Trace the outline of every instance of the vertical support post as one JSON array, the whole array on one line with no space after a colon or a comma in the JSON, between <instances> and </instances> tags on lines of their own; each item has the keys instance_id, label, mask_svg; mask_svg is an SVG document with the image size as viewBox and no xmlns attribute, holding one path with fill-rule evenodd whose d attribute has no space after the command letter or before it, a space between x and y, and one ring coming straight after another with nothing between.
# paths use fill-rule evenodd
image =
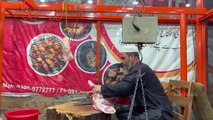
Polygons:
<instances>
[{"instance_id":1,"label":"vertical support post","mask_svg":"<svg viewBox=\"0 0 213 120\"><path fill-rule=\"evenodd\" d=\"M187 21L186 14L182 13L181 15L180 13L180 80L184 81L188 81L188 76L187 61L187 36L186 38L187 30ZM181 89L181 93L184 95L185 92L186 94L186 90L185 89ZM181 108L181 112L183 113L183 109L184 110L182 106Z\"/></svg>"},{"instance_id":2,"label":"vertical support post","mask_svg":"<svg viewBox=\"0 0 213 120\"><path fill-rule=\"evenodd\" d=\"M1 102L2 96L1 98L2 88L2 82L3 84L2 77L2 71L3 57L3 45L4 35L4 31L5 17L5 9L4 8L0 8L1 12L0 10L0 113L1 111Z\"/></svg>"},{"instance_id":3,"label":"vertical support post","mask_svg":"<svg viewBox=\"0 0 213 120\"><path fill-rule=\"evenodd\" d=\"M206 68L207 62L207 53L206 55L207 51L206 46L207 46L205 33L206 33L205 23L198 20L200 16L198 15L195 17L197 18L196 23L196 49L197 65L197 69L196 67L197 73L197 82L198 82L204 85L205 87L207 79L207 75L206 71L207 72ZM205 3L205 0L197 0L196 3L196 7L199 8L203 8L203 4Z\"/></svg>"},{"instance_id":4,"label":"vertical support post","mask_svg":"<svg viewBox=\"0 0 213 120\"><path fill-rule=\"evenodd\" d=\"M207 64L207 51L206 46L207 46L205 34L206 30L205 32L205 23L202 22L202 23L197 20L196 21L196 51L197 55L196 53L197 59L197 82L198 82L204 85L205 87L207 79L207 75L206 71L207 72L206 68Z\"/></svg>"},{"instance_id":5,"label":"vertical support post","mask_svg":"<svg viewBox=\"0 0 213 120\"><path fill-rule=\"evenodd\" d=\"M100 55L101 39L101 35L100 37L101 33L101 25L100 21L97 21L96 26L97 33L97 37L96 52L96 84L100 84L99 80L100 82L100 58L101 60Z\"/></svg>"},{"instance_id":6,"label":"vertical support post","mask_svg":"<svg viewBox=\"0 0 213 120\"><path fill-rule=\"evenodd\" d=\"M99 21L97 21L96 26L97 33L97 37L96 52L96 84L100 84L100 68L101 70L100 66L101 68L100 63L100 58L101 60L100 55L101 41L101 22ZM97 5L102 5L102 0L98 0L97 3Z\"/></svg>"},{"instance_id":7,"label":"vertical support post","mask_svg":"<svg viewBox=\"0 0 213 120\"><path fill-rule=\"evenodd\" d=\"M186 33L187 33L186 14L183 14L183 12L180 16L180 65L181 63L180 68L180 79L184 81L187 81L188 80L187 73L188 73L187 68L187 44Z\"/></svg>"},{"instance_id":8,"label":"vertical support post","mask_svg":"<svg viewBox=\"0 0 213 120\"><path fill-rule=\"evenodd\" d=\"M97 5L102 5L102 0L97 0Z\"/></svg>"}]
</instances>

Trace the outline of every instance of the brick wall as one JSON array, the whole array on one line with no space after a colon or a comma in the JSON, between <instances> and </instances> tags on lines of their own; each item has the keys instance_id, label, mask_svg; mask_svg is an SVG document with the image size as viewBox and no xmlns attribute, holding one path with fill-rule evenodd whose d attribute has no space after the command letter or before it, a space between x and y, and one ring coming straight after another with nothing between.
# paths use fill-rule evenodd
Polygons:
<instances>
[{"instance_id":1,"label":"brick wall","mask_svg":"<svg viewBox=\"0 0 213 120\"><path fill-rule=\"evenodd\" d=\"M13 97L3 96L1 100L2 103L0 104L2 105L1 109L1 113L0 116L4 119L2 120L6 120L5 116L4 116L7 111L15 109L28 108L38 108L41 112L41 114L39 116L39 120L46 120L46 109L47 107L66 102L68 102L73 100L77 100L83 103L84 102L88 102L88 101L85 97L87 96L85 95L81 95L77 94L79 95L69 95L54 97L45 97L37 95L30 96L24 97Z\"/></svg>"}]
</instances>

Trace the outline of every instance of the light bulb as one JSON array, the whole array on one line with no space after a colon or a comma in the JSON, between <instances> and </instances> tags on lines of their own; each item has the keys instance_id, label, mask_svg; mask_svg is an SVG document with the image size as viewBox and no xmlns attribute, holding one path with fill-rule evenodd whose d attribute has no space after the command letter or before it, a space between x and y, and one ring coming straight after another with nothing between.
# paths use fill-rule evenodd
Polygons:
<instances>
[{"instance_id":1,"label":"light bulb","mask_svg":"<svg viewBox=\"0 0 213 120\"><path fill-rule=\"evenodd\" d=\"M190 3L186 3L185 5L186 7L190 7L192 5Z\"/></svg>"},{"instance_id":2,"label":"light bulb","mask_svg":"<svg viewBox=\"0 0 213 120\"><path fill-rule=\"evenodd\" d=\"M93 4L93 0L88 0L87 4L88 3L89 4Z\"/></svg>"},{"instance_id":3,"label":"light bulb","mask_svg":"<svg viewBox=\"0 0 213 120\"><path fill-rule=\"evenodd\" d=\"M133 1L133 5L137 5L139 3L137 1Z\"/></svg>"},{"instance_id":4,"label":"light bulb","mask_svg":"<svg viewBox=\"0 0 213 120\"><path fill-rule=\"evenodd\" d=\"M130 15L128 14L125 15L126 17L130 17Z\"/></svg>"}]
</instances>

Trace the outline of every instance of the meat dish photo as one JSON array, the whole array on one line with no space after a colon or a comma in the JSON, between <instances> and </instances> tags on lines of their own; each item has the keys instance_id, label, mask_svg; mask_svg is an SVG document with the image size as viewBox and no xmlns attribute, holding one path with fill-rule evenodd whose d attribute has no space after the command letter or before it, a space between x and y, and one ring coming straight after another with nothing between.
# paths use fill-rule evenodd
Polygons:
<instances>
[{"instance_id":1,"label":"meat dish photo","mask_svg":"<svg viewBox=\"0 0 213 120\"><path fill-rule=\"evenodd\" d=\"M75 58L77 65L82 71L87 72L94 73L96 70L96 41L90 40L86 41L85 41L80 44L77 48L75 54L77 55L75 55L76 57ZM105 65L107 58L107 54L105 49L101 43L100 64L101 68Z\"/></svg>"},{"instance_id":2,"label":"meat dish photo","mask_svg":"<svg viewBox=\"0 0 213 120\"><path fill-rule=\"evenodd\" d=\"M53 34L41 34L31 40L30 44L28 45L27 52L28 62L30 66L35 72L41 74L39 75L44 75L51 76L56 74L60 72L65 67L66 63L66 62L62 60L63 54L63 43L60 37L57 36Z\"/></svg>"},{"instance_id":3,"label":"meat dish photo","mask_svg":"<svg viewBox=\"0 0 213 120\"><path fill-rule=\"evenodd\" d=\"M67 37L73 40L82 40L89 36L89 34L92 28L92 23L74 22L76 21L74 21L66 23L65 21L61 21L60 24L60 28L63 34Z\"/></svg>"}]
</instances>

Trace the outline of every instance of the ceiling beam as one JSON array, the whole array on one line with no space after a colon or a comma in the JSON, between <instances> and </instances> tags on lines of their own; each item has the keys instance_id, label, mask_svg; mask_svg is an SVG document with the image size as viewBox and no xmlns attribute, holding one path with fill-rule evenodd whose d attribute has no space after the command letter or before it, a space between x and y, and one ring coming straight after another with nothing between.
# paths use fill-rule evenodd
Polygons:
<instances>
[{"instance_id":1,"label":"ceiling beam","mask_svg":"<svg viewBox=\"0 0 213 120\"><path fill-rule=\"evenodd\" d=\"M23 3L26 3L30 8L34 9L38 9L38 7L36 3L35 4L34 0L23 0Z\"/></svg>"},{"instance_id":2,"label":"ceiling beam","mask_svg":"<svg viewBox=\"0 0 213 120\"><path fill-rule=\"evenodd\" d=\"M13 16L13 12L9 10L4 10L6 11L6 15L9 14Z\"/></svg>"},{"instance_id":3,"label":"ceiling beam","mask_svg":"<svg viewBox=\"0 0 213 120\"><path fill-rule=\"evenodd\" d=\"M206 15L200 18L199 19L200 23L202 21L207 21L212 19L213 17L213 8L211 9L210 10L206 12Z\"/></svg>"},{"instance_id":4,"label":"ceiling beam","mask_svg":"<svg viewBox=\"0 0 213 120\"><path fill-rule=\"evenodd\" d=\"M96 14L98 15L90 14L72 14L56 13L58 14L52 13L40 13L18 12L13 12L13 16L7 13L6 14L7 17L11 17L15 18L17 17L27 19L29 20L34 19L39 19L41 18L54 20L65 20L67 15L67 18L70 20L74 20L78 19L85 20L90 20L97 21L95 20L107 21L122 22L123 16L118 15L114 16L110 15L104 15ZM178 23L180 22L180 18L176 17L163 17L159 16L158 19L159 23ZM196 19L194 18L189 18L186 20L190 23L195 23Z\"/></svg>"},{"instance_id":5,"label":"ceiling beam","mask_svg":"<svg viewBox=\"0 0 213 120\"><path fill-rule=\"evenodd\" d=\"M105 13L124 13L124 14L128 13L133 14L134 12L134 6L115 6L99 5L95 5L79 4L81 5L75 4L67 4L67 7L68 5L67 11L72 12L86 12ZM164 7L146 7L146 11L143 13L148 14L183 14L181 13L188 14L201 15L205 14L206 10L205 8L179 8L181 7L177 8L171 7L172 8ZM62 11L62 4L60 3L56 3L58 4L36 4L37 8L36 9L34 4L34 10L49 11ZM28 9L28 6L25 5L21 2L2 2L2 6L6 9L15 10L19 10ZM135 8L138 11L143 11L144 9L143 7L139 6ZM29 2L27 2L31 5L33 3ZM25 0L27 1L29 0Z\"/></svg>"}]
</instances>

